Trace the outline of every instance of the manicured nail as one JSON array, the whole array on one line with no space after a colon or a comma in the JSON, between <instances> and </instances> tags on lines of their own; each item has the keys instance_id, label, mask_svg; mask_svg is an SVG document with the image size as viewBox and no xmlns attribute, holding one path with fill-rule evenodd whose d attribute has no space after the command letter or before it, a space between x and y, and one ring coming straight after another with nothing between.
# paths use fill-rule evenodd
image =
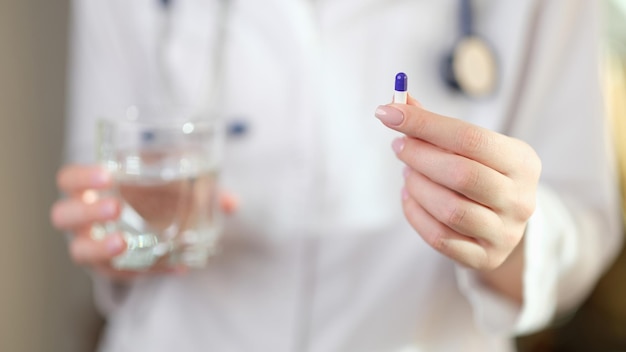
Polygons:
<instances>
[{"instance_id":1,"label":"manicured nail","mask_svg":"<svg viewBox=\"0 0 626 352\"><path fill-rule=\"evenodd\" d=\"M98 170L97 172L93 173L92 178L92 186L95 187L101 187L107 185L111 182L111 177L110 173L103 170Z\"/></svg>"},{"instance_id":2,"label":"manicured nail","mask_svg":"<svg viewBox=\"0 0 626 352\"><path fill-rule=\"evenodd\" d=\"M384 123L393 126L398 126L403 122L404 118L402 111L399 110L390 106L381 105L377 108L375 112L375 116Z\"/></svg>"},{"instance_id":3,"label":"manicured nail","mask_svg":"<svg viewBox=\"0 0 626 352\"><path fill-rule=\"evenodd\" d=\"M404 201L405 201L409 198L409 194L406 188L404 186L401 191L402 199Z\"/></svg>"},{"instance_id":4,"label":"manicured nail","mask_svg":"<svg viewBox=\"0 0 626 352\"><path fill-rule=\"evenodd\" d=\"M109 200L104 200L99 206L99 208L100 216L104 218L111 218L116 214L117 208L116 204L115 203L112 199L107 199Z\"/></svg>"},{"instance_id":5,"label":"manicured nail","mask_svg":"<svg viewBox=\"0 0 626 352\"><path fill-rule=\"evenodd\" d=\"M106 236L105 243L106 249L109 254L114 255L119 253L126 247L126 243L125 242L120 236L116 235L111 235L107 237Z\"/></svg>"},{"instance_id":6,"label":"manicured nail","mask_svg":"<svg viewBox=\"0 0 626 352\"><path fill-rule=\"evenodd\" d=\"M392 143L392 149L393 149L395 153L400 153L403 149L405 145L405 139L402 137L395 139Z\"/></svg>"}]
</instances>

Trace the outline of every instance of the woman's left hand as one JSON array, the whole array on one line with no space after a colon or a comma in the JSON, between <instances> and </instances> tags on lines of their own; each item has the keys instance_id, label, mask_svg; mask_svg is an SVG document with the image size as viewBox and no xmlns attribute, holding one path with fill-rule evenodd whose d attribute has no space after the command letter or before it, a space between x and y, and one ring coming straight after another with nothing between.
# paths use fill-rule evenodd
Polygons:
<instances>
[{"instance_id":1,"label":"woman's left hand","mask_svg":"<svg viewBox=\"0 0 626 352\"><path fill-rule=\"evenodd\" d=\"M471 124L458 119L442 116L423 109L414 99L410 98L408 104L391 104L379 107L375 114L385 125L406 135L395 140L392 146L399 159L406 164L405 175L405 186L402 192L404 214L412 226L430 246L464 266L486 271L500 267L513 251L522 238L528 221L535 209L536 190L541 170L541 162L534 150L527 143Z\"/></svg>"}]
</instances>

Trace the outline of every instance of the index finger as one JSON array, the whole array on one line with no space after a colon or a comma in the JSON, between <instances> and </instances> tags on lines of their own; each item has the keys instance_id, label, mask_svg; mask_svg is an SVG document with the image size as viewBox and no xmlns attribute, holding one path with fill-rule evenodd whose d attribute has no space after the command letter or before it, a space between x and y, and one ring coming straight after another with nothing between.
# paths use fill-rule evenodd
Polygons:
<instances>
[{"instance_id":1,"label":"index finger","mask_svg":"<svg viewBox=\"0 0 626 352\"><path fill-rule=\"evenodd\" d=\"M516 153L514 148L515 140L509 137L469 123L465 121L437 114L414 105L400 104L391 104L377 107L376 116L388 127L412 137L420 139L443 149L476 161L507 175L518 163L515 157Z\"/></svg>"},{"instance_id":2,"label":"index finger","mask_svg":"<svg viewBox=\"0 0 626 352\"><path fill-rule=\"evenodd\" d=\"M70 165L62 168L57 174L57 185L60 190L66 193L70 194L82 192L88 189L103 189L111 187L112 183L112 178L109 172L99 166L93 165Z\"/></svg>"}]
</instances>

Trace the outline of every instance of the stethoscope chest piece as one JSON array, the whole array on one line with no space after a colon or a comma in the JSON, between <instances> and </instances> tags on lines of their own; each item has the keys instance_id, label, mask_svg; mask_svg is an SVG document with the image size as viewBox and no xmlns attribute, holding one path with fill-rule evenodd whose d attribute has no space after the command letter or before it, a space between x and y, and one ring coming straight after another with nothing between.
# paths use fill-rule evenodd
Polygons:
<instances>
[{"instance_id":1,"label":"stethoscope chest piece","mask_svg":"<svg viewBox=\"0 0 626 352\"><path fill-rule=\"evenodd\" d=\"M470 0L460 0L459 12L460 36L451 52L447 54L442 63L442 74L444 82L452 89L458 91L472 98L479 98L487 96L495 92L499 80L498 73L498 65L495 54L492 48L482 37L474 34L472 9Z\"/></svg>"},{"instance_id":2,"label":"stethoscope chest piece","mask_svg":"<svg viewBox=\"0 0 626 352\"><path fill-rule=\"evenodd\" d=\"M483 97L489 95L495 91L497 79L497 63L493 51L484 40L477 36L464 36L457 44L452 53L452 57L450 61L453 76L459 89L469 96L474 97Z\"/></svg>"}]
</instances>

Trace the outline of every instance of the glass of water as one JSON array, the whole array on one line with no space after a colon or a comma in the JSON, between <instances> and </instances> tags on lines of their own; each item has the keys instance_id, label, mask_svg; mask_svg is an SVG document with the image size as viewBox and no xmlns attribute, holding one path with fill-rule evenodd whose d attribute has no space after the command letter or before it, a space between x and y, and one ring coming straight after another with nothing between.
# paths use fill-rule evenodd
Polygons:
<instances>
[{"instance_id":1,"label":"glass of water","mask_svg":"<svg viewBox=\"0 0 626 352\"><path fill-rule=\"evenodd\" d=\"M217 182L220 165L221 134L215 116L207 113L192 113L182 108L164 107L130 107L121 118L100 119L97 128L98 161L114 176L114 186L111 192L122 201L122 214L117 221L95 225L92 231L95 238L100 238L114 232L122 233L127 243L127 250L113 259L112 265L119 269L140 270L158 266L178 266L203 267L208 258L216 252L220 233L220 213L217 191Z\"/></svg>"}]
</instances>

